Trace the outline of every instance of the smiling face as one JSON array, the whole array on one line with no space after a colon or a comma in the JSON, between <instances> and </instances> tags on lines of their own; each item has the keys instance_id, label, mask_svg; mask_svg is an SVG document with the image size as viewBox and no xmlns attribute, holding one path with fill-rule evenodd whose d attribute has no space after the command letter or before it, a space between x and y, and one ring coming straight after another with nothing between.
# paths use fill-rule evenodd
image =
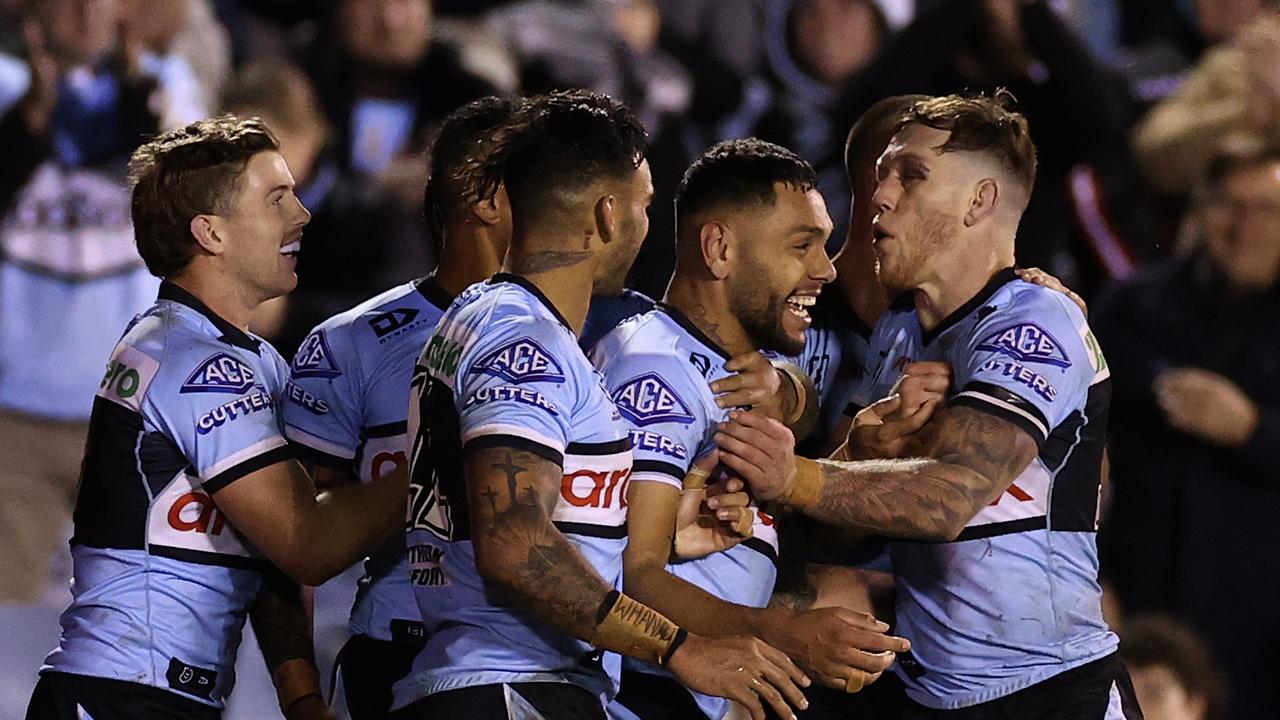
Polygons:
<instances>
[{"instance_id":1,"label":"smiling face","mask_svg":"<svg viewBox=\"0 0 1280 720\"><path fill-rule=\"evenodd\" d=\"M964 243L959 242L975 184L981 178L962 152L942 153L938 150L947 140L951 132L913 123L905 126L892 138L877 164L877 186L872 201L875 211L873 233L878 277L890 294L912 290L931 280L947 276L948 269L963 265Z\"/></svg>"},{"instance_id":2,"label":"smiling face","mask_svg":"<svg viewBox=\"0 0 1280 720\"><path fill-rule=\"evenodd\" d=\"M232 196L226 200L225 211L212 216L211 224L224 244L223 257L228 273L241 287L244 292L260 302L289 293L297 284L296 266L303 228L310 221L310 214L294 193L294 180L282 156L277 151L265 151L252 156L238 179Z\"/></svg>"},{"instance_id":3,"label":"smiling face","mask_svg":"<svg viewBox=\"0 0 1280 720\"><path fill-rule=\"evenodd\" d=\"M777 351L787 355L797 355L803 351L806 332L812 321L809 312L823 286L835 278L835 271L824 246L833 226L821 194L815 188L805 191L784 183L774 185L777 200L771 207L749 207L727 214L723 222L734 235L736 252L733 265L725 280L731 311L758 348Z\"/></svg>"}]
</instances>

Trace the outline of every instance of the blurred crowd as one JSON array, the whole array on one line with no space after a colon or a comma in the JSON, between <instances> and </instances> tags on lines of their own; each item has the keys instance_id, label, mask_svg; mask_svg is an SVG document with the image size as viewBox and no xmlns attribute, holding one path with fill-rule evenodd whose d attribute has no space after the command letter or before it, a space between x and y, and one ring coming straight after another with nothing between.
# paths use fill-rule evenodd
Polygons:
<instances>
[{"instance_id":1,"label":"blurred crowd","mask_svg":"<svg viewBox=\"0 0 1280 720\"><path fill-rule=\"evenodd\" d=\"M1267 718L1280 704L1280 563L1269 555L1280 541L1280 167L1280 2L1246 0L0 0L0 493L0 579L0 601L28 602L40 594L70 517L91 400L120 327L154 299L157 286L133 248L124 162L142 137L220 112L262 116L274 131L310 212L296 292L263 312L254 325L289 358L312 326L391 285L431 271L438 242L421 209L427 150L444 115L474 97L584 86L623 99L647 124L655 194L649 238L630 276L631 287L660 297L674 261L672 197L688 162L719 139L753 135L785 145L812 162L837 225L832 249L843 242L849 202L842 147L849 128L867 107L887 95L1011 89L1029 120L1040 157L1040 177L1018 235L1020 264L1041 267L1084 295L1114 378L1110 480L1100 542L1112 609L1145 703L1165 703L1156 718Z\"/></svg>"}]
</instances>

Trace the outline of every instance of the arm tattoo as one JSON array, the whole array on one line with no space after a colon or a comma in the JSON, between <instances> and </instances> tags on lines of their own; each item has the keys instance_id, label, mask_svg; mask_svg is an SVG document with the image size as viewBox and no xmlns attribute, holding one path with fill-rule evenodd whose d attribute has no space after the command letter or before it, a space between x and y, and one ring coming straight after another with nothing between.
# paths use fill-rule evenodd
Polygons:
<instances>
[{"instance_id":1,"label":"arm tattoo","mask_svg":"<svg viewBox=\"0 0 1280 720\"><path fill-rule=\"evenodd\" d=\"M595 625L595 612L610 589L552 522L550 516L560 489L562 468L532 453L500 447L475 451L467 459L467 485L471 497L473 540L478 561L486 578L508 594L513 602L542 619L580 638L590 637Z\"/></svg>"},{"instance_id":2,"label":"arm tattoo","mask_svg":"<svg viewBox=\"0 0 1280 720\"><path fill-rule=\"evenodd\" d=\"M826 522L893 537L932 540L952 540L982 508L999 497L1037 454L1037 445L1027 433L1007 421L981 411L965 407L943 408L925 430L918 449L922 458L852 462L821 461L824 482L820 498L806 514Z\"/></svg>"}]
</instances>

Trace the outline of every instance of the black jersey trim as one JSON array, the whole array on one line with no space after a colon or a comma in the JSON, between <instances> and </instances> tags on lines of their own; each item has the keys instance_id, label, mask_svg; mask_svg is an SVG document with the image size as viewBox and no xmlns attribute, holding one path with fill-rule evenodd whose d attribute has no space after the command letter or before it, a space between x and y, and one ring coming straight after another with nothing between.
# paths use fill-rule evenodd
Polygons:
<instances>
[{"instance_id":1,"label":"black jersey trim","mask_svg":"<svg viewBox=\"0 0 1280 720\"><path fill-rule=\"evenodd\" d=\"M632 445L629 437L617 440L594 443L578 442L571 443L566 447L565 454L578 455L611 455L620 453L631 449Z\"/></svg>"},{"instance_id":2,"label":"black jersey trim","mask_svg":"<svg viewBox=\"0 0 1280 720\"><path fill-rule=\"evenodd\" d=\"M264 452L246 460L230 468L207 480L202 484L202 488L211 495L219 491L235 481L247 475L280 462L285 462L294 458L294 449L287 444Z\"/></svg>"},{"instance_id":3,"label":"black jersey trim","mask_svg":"<svg viewBox=\"0 0 1280 720\"><path fill-rule=\"evenodd\" d=\"M950 399L950 404L978 409L1008 420L1026 431L1035 439L1038 449L1042 449L1053 429L1049 422L1040 409L1017 394L1003 387L988 383L975 381L968 384L955 396Z\"/></svg>"},{"instance_id":4,"label":"black jersey trim","mask_svg":"<svg viewBox=\"0 0 1280 720\"><path fill-rule=\"evenodd\" d=\"M362 431L367 438L383 438L406 434L407 432L407 421L398 421L365 427Z\"/></svg>"},{"instance_id":5,"label":"black jersey trim","mask_svg":"<svg viewBox=\"0 0 1280 720\"><path fill-rule=\"evenodd\" d=\"M1049 531L1047 516L1041 515L1029 518L986 524L967 528L961 532L953 542L960 542L972 540L1039 530Z\"/></svg>"},{"instance_id":6,"label":"black jersey trim","mask_svg":"<svg viewBox=\"0 0 1280 720\"><path fill-rule=\"evenodd\" d=\"M683 329L705 346L726 360L731 358L731 354L717 342L710 338L700 329L681 311L677 308L664 302L657 302L654 307L667 315Z\"/></svg>"},{"instance_id":7,"label":"black jersey trim","mask_svg":"<svg viewBox=\"0 0 1280 720\"><path fill-rule=\"evenodd\" d=\"M554 526L563 533L610 539L623 539L627 537L627 525L607 526L573 522L553 521Z\"/></svg>"},{"instance_id":8,"label":"black jersey trim","mask_svg":"<svg viewBox=\"0 0 1280 720\"><path fill-rule=\"evenodd\" d=\"M643 472L663 474L682 482L686 474L685 470L674 464L661 461L649 460L638 460L633 463L632 469L633 474Z\"/></svg>"},{"instance_id":9,"label":"black jersey trim","mask_svg":"<svg viewBox=\"0 0 1280 720\"><path fill-rule=\"evenodd\" d=\"M930 330L922 333L922 344L927 347L936 338L962 320L984 303L1001 288L1008 283L1018 279L1017 275L1012 266L998 271L985 286L972 298L945 318L936 326Z\"/></svg>"},{"instance_id":10,"label":"black jersey trim","mask_svg":"<svg viewBox=\"0 0 1280 720\"><path fill-rule=\"evenodd\" d=\"M499 448L508 448L520 451L526 451L543 458L563 468L564 460L564 454L551 447L524 437L508 434L486 434L471 439L464 444L462 451L464 457L472 452L486 449Z\"/></svg>"},{"instance_id":11,"label":"black jersey trim","mask_svg":"<svg viewBox=\"0 0 1280 720\"><path fill-rule=\"evenodd\" d=\"M205 316L222 334L219 340L235 346L250 350L255 353L259 352L260 342L218 315L192 293L169 281L163 281L160 286L157 299L173 301L186 306Z\"/></svg>"},{"instance_id":12,"label":"black jersey trim","mask_svg":"<svg viewBox=\"0 0 1280 720\"><path fill-rule=\"evenodd\" d=\"M761 554L768 558L776 565L779 559L777 551L767 542L760 538L753 537L742 541L743 546Z\"/></svg>"},{"instance_id":13,"label":"black jersey trim","mask_svg":"<svg viewBox=\"0 0 1280 720\"><path fill-rule=\"evenodd\" d=\"M442 287L439 283L434 272L420 280L414 285L421 296L438 309L443 311L447 310L456 298Z\"/></svg>"},{"instance_id":14,"label":"black jersey trim","mask_svg":"<svg viewBox=\"0 0 1280 720\"><path fill-rule=\"evenodd\" d=\"M354 458L345 458L331 454L307 445L299 441L290 439L289 444L295 457L304 463L337 470L348 470L352 467Z\"/></svg>"},{"instance_id":15,"label":"black jersey trim","mask_svg":"<svg viewBox=\"0 0 1280 720\"><path fill-rule=\"evenodd\" d=\"M572 332L572 327L556 307L539 288L526 278L512 273L501 272L492 276L488 282L489 284L506 283L514 284L524 289L535 297L564 327Z\"/></svg>"},{"instance_id":16,"label":"black jersey trim","mask_svg":"<svg viewBox=\"0 0 1280 720\"><path fill-rule=\"evenodd\" d=\"M234 555L228 555L162 545L151 544L147 549L149 554L189 563L205 565L212 565L237 569L252 570L262 572L268 567L264 559Z\"/></svg>"}]
</instances>

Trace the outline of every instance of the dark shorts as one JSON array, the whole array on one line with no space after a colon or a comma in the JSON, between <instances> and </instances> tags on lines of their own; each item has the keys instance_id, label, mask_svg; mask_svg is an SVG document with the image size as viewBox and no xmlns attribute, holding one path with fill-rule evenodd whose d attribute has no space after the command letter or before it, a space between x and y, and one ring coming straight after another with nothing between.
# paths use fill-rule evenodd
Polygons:
<instances>
[{"instance_id":1,"label":"dark shorts","mask_svg":"<svg viewBox=\"0 0 1280 720\"><path fill-rule=\"evenodd\" d=\"M913 704L903 716L904 720L1143 720L1127 670L1116 654L1103 658L1065 672L1007 696L974 706L953 710L936 710Z\"/></svg>"},{"instance_id":2,"label":"dark shorts","mask_svg":"<svg viewBox=\"0 0 1280 720\"><path fill-rule=\"evenodd\" d=\"M409 673L414 658L423 646L419 643L407 643L376 640L362 635L355 635L350 638L339 653L337 663L341 676L348 711L352 720L384 720L389 717L392 700L392 686Z\"/></svg>"},{"instance_id":3,"label":"dark shorts","mask_svg":"<svg viewBox=\"0 0 1280 720\"><path fill-rule=\"evenodd\" d=\"M81 720L86 715L96 720L217 720L222 716L219 709L190 700L159 688L123 681L54 672L41 674L28 707L26 720Z\"/></svg>"},{"instance_id":4,"label":"dark shorts","mask_svg":"<svg viewBox=\"0 0 1280 720\"><path fill-rule=\"evenodd\" d=\"M579 686L566 683L512 683L506 684L476 686L432 694L392 714L398 720L434 720L457 718L463 720L505 720L540 716L546 720L605 720L605 713L599 698Z\"/></svg>"},{"instance_id":5,"label":"dark shorts","mask_svg":"<svg viewBox=\"0 0 1280 720\"><path fill-rule=\"evenodd\" d=\"M612 702L625 708L642 720L708 720L706 716L697 705L693 696L685 687L671 677L624 670L621 677L620 691Z\"/></svg>"}]
</instances>

